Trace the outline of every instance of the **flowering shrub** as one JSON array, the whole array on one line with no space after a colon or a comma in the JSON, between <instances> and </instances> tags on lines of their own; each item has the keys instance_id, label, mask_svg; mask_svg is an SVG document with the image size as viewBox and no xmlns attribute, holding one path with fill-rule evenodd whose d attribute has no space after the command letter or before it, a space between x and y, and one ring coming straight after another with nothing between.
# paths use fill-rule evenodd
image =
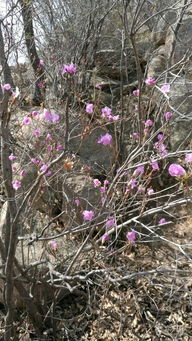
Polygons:
<instances>
[{"instance_id":1,"label":"flowering shrub","mask_svg":"<svg viewBox=\"0 0 192 341\"><path fill-rule=\"evenodd\" d=\"M28 108L31 102L30 89L6 76L9 49L14 52L15 41L8 41L8 26L2 17L3 38L6 37L5 60L1 71L5 84L0 87L2 122L2 154L2 185L5 189L3 200L8 206L3 223L7 228L0 241L2 260L6 315L5 319L6 341L12 339L15 333L8 335L10 326L15 327L12 316L17 316L9 302L15 302L13 296L14 290L26 295L23 300L30 315L25 328L16 327L16 331L22 330L27 332L34 323L38 339L49 337L46 327L50 324L50 337L57 333L56 323L68 339L79 339L71 334L67 318L63 323L58 301L63 291L73 293L83 293L83 300L89 299L90 311L95 311L91 306L92 288L97 285L110 290L110 283L120 282L125 272L126 279L134 277L133 266L137 277L146 261L147 267L146 274L151 276L156 270L149 271L148 244L157 240L167 244L169 236L161 236L160 229L166 234L169 227L178 217L177 206L191 203L190 189L192 160L191 144L185 151L185 141L180 141L182 148L173 148L175 121L180 123L180 119L186 123L189 116L183 113L182 103L174 107L174 96L180 97L174 93L174 82L178 79L184 84L180 70L186 75L185 63L172 65L172 58L166 57L170 68L161 73L151 69L150 63L137 47L138 32L144 23L148 21L147 14L148 6L141 5L139 0L127 6L123 1L117 10L118 1L111 7L110 1L100 4L96 1L91 3L84 1L68 1L63 13L61 0L60 5L62 15L46 26L54 31L50 38L45 29L44 37L32 37L30 32L25 38L33 75L26 83L35 88L33 101L38 101ZM36 24L35 31L41 30L57 8L48 16L44 12L46 1L38 1L33 9L31 1L19 1L19 10L29 8L28 14L33 13L30 23L43 15L42 25ZM108 50L112 45L106 27L112 28L113 6L122 19L123 24L114 25L114 41L119 40L119 31L122 33L122 51ZM32 249L39 245L40 257L26 264L26 245ZM179 262L185 254L184 246L172 240L170 244L179 249ZM119 52L115 63L106 57L105 44L108 54ZM157 276L165 265L158 257ZM76 20L80 26L85 22L84 30L75 31ZM131 27L133 31L129 39L123 37ZM127 23L122 12L128 14L130 27L126 27ZM38 41L35 57L29 48L34 47ZM16 252L21 249L23 254L21 262ZM158 10L160 3L153 6L158 13L167 14ZM30 25L25 22L23 37ZM54 33L62 40L55 44ZM70 57L75 63L64 64ZM46 292L51 292L51 298L45 299ZM42 300L35 294L42 291ZM82 4L79 14L75 9ZM176 262L173 258L171 273ZM137 265L138 253L142 255ZM129 59L129 51L135 55ZM52 8L54 2L50 2L48 7ZM71 14L67 17L63 16L64 12ZM144 59L139 68L140 58ZM26 20L23 16L20 25ZM23 282L25 291L20 287ZM132 7L132 16L128 12ZM142 16L138 14L142 7ZM178 30L172 30L176 36ZM129 325L138 322L130 321Z\"/></svg>"}]
</instances>

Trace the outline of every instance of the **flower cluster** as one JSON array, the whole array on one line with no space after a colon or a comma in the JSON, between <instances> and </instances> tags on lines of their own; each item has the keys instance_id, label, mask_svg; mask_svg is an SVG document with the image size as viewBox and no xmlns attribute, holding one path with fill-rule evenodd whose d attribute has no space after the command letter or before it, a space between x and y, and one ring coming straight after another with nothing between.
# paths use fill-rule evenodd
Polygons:
<instances>
[{"instance_id":1,"label":"flower cluster","mask_svg":"<svg viewBox=\"0 0 192 341\"><path fill-rule=\"evenodd\" d=\"M117 121L119 119L119 115L112 115L112 111L111 108L110 108L106 106L107 107L102 108L101 111L101 117L104 118L105 118L112 121Z\"/></svg>"},{"instance_id":2,"label":"flower cluster","mask_svg":"<svg viewBox=\"0 0 192 341\"><path fill-rule=\"evenodd\" d=\"M164 156L167 155L168 152L166 147L164 143L164 140L165 138L163 134L158 134L157 136L158 142L155 142L153 146L154 149L158 151L156 152L158 152L160 156Z\"/></svg>"},{"instance_id":3,"label":"flower cluster","mask_svg":"<svg viewBox=\"0 0 192 341\"><path fill-rule=\"evenodd\" d=\"M51 123L58 123L60 119L59 115L57 113L53 113L53 114L46 109L44 109L43 113L39 115L40 120L45 120Z\"/></svg>"}]
</instances>

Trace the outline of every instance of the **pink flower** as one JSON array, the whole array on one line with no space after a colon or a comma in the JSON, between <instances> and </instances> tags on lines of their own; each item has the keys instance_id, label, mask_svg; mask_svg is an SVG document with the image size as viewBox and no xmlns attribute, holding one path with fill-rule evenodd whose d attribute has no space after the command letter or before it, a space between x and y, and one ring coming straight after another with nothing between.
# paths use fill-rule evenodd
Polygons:
<instances>
[{"instance_id":1,"label":"pink flower","mask_svg":"<svg viewBox=\"0 0 192 341\"><path fill-rule=\"evenodd\" d=\"M135 231L130 231L132 232L128 232L126 236L126 238L127 238L129 242L135 242L137 234L137 232Z\"/></svg>"},{"instance_id":2,"label":"pink flower","mask_svg":"<svg viewBox=\"0 0 192 341\"><path fill-rule=\"evenodd\" d=\"M80 204L80 200L79 199L75 199L74 201L77 206L77 208Z\"/></svg>"},{"instance_id":3,"label":"pink flower","mask_svg":"<svg viewBox=\"0 0 192 341\"><path fill-rule=\"evenodd\" d=\"M160 156L164 156L167 155L168 152L167 151L166 146L161 142L163 141L159 141L159 142L154 143L153 148L157 150L158 150Z\"/></svg>"},{"instance_id":4,"label":"pink flower","mask_svg":"<svg viewBox=\"0 0 192 341\"><path fill-rule=\"evenodd\" d=\"M11 89L11 85L9 84L4 84L2 87L3 89L9 91Z\"/></svg>"},{"instance_id":5,"label":"pink flower","mask_svg":"<svg viewBox=\"0 0 192 341\"><path fill-rule=\"evenodd\" d=\"M116 225L116 221L114 217L109 217L107 221L106 222L106 228L110 228Z\"/></svg>"},{"instance_id":6,"label":"pink flower","mask_svg":"<svg viewBox=\"0 0 192 341\"><path fill-rule=\"evenodd\" d=\"M148 128L144 128L144 133L145 135L149 134L149 129Z\"/></svg>"},{"instance_id":7,"label":"pink flower","mask_svg":"<svg viewBox=\"0 0 192 341\"><path fill-rule=\"evenodd\" d=\"M44 60L40 59L39 64L39 66L44 66L45 64Z\"/></svg>"},{"instance_id":8,"label":"pink flower","mask_svg":"<svg viewBox=\"0 0 192 341\"><path fill-rule=\"evenodd\" d=\"M93 179L94 186L95 188L101 186L101 182L97 179Z\"/></svg>"},{"instance_id":9,"label":"pink flower","mask_svg":"<svg viewBox=\"0 0 192 341\"><path fill-rule=\"evenodd\" d=\"M161 218L158 223L160 225L166 223L167 221L165 218Z\"/></svg>"},{"instance_id":10,"label":"pink flower","mask_svg":"<svg viewBox=\"0 0 192 341\"><path fill-rule=\"evenodd\" d=\"M17 157L14 155L13 154L13 153L8 156L10 157L8 157L10 161L14 161Z\"/></svg>"},{"instance_id":11,"label":"pink flower","mask_svg":"<svg viewBox=\"0 0 192 341\"><path fill-rule=\"evenodd\" d=\"M178 164L171 164L168 169L169 174L174 177L183 177L186 173L185 169L183 167Z\"/></svg>"},{"instance_id":12,"label":"pink flower","mask_svg":"<svg viewBox=\"0 0 192 341\"><path fill-rule=\"evenodd\" d=\"M170 112L166 112L164 115L166 121L167 121L171 118L173 114Z\"/></svg>"},{"instance_id":13,"label":"pink flower","mask_svg":"<svg viewBox=\"0 0 192 341\"><path fill-rule=\"evenodd\" d=\"M138 188L138 193L144 193L145 191L145 187L141 185L139 185Z\"/></svg>"},{"instance_id":14,"label":"pink flower","mask_svg":"<svg viewBox=\"0 0 192 341\"><path fill-rule=\"evenodd\" d=\"M93 104L91 103L87 103L86 106L86 112L89 113L93 113Z\"/></svg>"},{"instance_id":15,"label":"pink flower","mask_svg":"<svg viewBox=\"0 0 192 341\"><path fill-rule=\"evenodd\" d=\"M33 118L34 117L38 115L38 112L37 111L33 111L32 114Z\"/></svg>"},{"instance_id":16,"label":"pink flower","mask_svg":"<svg viewBox=\"0 0 192 341\"><path fill-rule=\"evenodd\" d=\"M58 145L56 148L56 150L60 151L64 148L63 147L62 145Z\"/></svg>"},{"instance_id":17,"label":"pink flower","mask_svg":"<svg viewBox=\"0 0 192 341\"><path fill-rule=\"evenodd\" d=\"M52 122L52 114L46 109L44 109L42 114L40 114L39 118L41 119L39 120L44 120L45 119L50 122Z\"/></svg>"},{"instance_id":18,"label":"pink flower","mask_svg":"<svg viewBox=\"0 0 192 341\"><path fill-rule=\"evenodd\" d=\"M140 135L138 132L133 132L135 133L132 133L130 137L132 137L136 139L138 139Z\"/></svg>"},{"instance_id":19,"label":"pink flower","mask_svg":"<svg viewBox=\"0 0 192 341\"><path fill-rule=\"evenodd\" d=\"M114 115L110 115L107 117L109 120L116 121L119 119L119 115L116 115L112 116Z\"/></svg>"},{"instance_id":20,"label":"pink flower","mask_svg":"<svg viewBox=\"0 0 192 341\"><path fill-rule=\"evenodd\" d=\"M45 87L45 83L41 82L40 81L37 85L38 87L43 88Z\"/></svg>"},{"instance_id":21,"label":"pink flower","mask_svg":"<svg viewBox=\"0 0 192 341\"><path fill-rule=\"evenodd\" d=\"M104 180L104 186L100 186L102 187L100 189L102 193L105 193L107 189L107 187L109 183L109 181L108 180Z\"/></svg>"},{"instance_id":22,"label":"pink flower","mask_svg":"<svg viewBox=\"0 0 192 341\"><path fill-rule=\"evenodd\" d=\"M63 75L65 73L73 74L76 73L76 68L74 64L72 63L70 64L65 64L62 71Z\"/></svg>"},{"instance_id":23,"label":"pink flower","mask_svg":"<svg viewBox=\"0 0 192 341\"><path fill-rule=\"evenodd\" d=\"M33 132L33 133L37 138L40 134L40 133L38 129L35 129Z\"/></svg>"},{"instance_id":24,"label":"pink flower","mask_svg":"<svg viewBox=\"0 0 192 341\"><path fill-rule=\"evenodd\" d=\"M44 119L48 120L46 121L52 122L52 115L48 110L44 109L43 115L44 113Z\"/></svg>"},{"instance_id":25,"label":"pink flower","mask_svg":"<svg viewBox=\"0 0 192 341\"><path fill-rule=\"evenodd\" d=\"M157 161L152 161L150 164L153 170L155 171L159 171L160 169Z\"/></svg>"},{"instance_id":26,"label":"pink flower","mask_svg":"<svg viewBox=\"0 0 192 341\"><path fill-rule=\"evenodd\" d=\"M16 190L21 187L21 182L17 180L13 181L12 182L12 187Z\"/></svg>"},{"instance_id":27,"label":"pink flower","mask_svg":"<svg viewBox=\"0 0 192 341\"><path fill-rule=\"evenodd\" d=\"M137 187L137 181L135 179L131 179L128 183L128 187L132 189L135 189L133 188Z\"/></svg>"},{"instance_id":28,"label":"pink flower","mask_svg":"<svg viewBox=\"0 0 192 341\"><path fill-rule=\"evenodd\" d=\"M49 146L48 144L47 149L50 153L53 149L54 148L50 145Z\"/></svg>"},{"instance_id":29,"label":"pink flower","mask_svg":"<svg viewBox=\"0 0 192 341\"><path fill-rule=\"evenodd\" d=\"M23 177L26 175L26 171L24 170L23 169L20 173L20 176Z\"/></svg>"},{"instance_id":30,"label":"pink flower","mask_svg":"<svg viewBox=\"0 0 192 341\"><path fill-rule=\"evenodd\" d=\"M110 234L105 233L102 237L102 242L109 241L110 236L108 235Z\"/></svg>"},{"instance_id":31,"label":"pink flower","mask_svg":"<svg viewBox=\"0 0 192 341\"><path fill-rule=\"evenodd\" d=\"M52 118L51 119L52 123L58 123L60 119L59 115L57 113L53 113L55 114L52 114Z\"/></svg>"},{"instance_id":32,"label":"pink flower","mask_svg":"<svg viewBox=\"0 0 192 341\"><path fill-rule=\"evenodd\" d=\"M83 217L85 221L89 221L93 219L94 215L94 211L90 210L91 211L85 210L82 212L83 216Z\"/></svg>"},{"instance_id":33,"label":"pink flower","mask_svg":"<svg viewBox=\"0 0 192 341\"><path fill-rule=\"evenodd\" d=\"M164 84L160 89L165 93L169 92L170 90L170 84Z\"/></svg>"},{"instance_id":34,"label":"pink flower","mask_svg":"<svg viewBox=\"0 0 192 341\"><path fill-rule=\"evenodd\" d=\"M132 93L133 95L138 96L139 96L140 92L140 90L138 88L136 91L135 89Z\"/></svg>"},{"instance_id":35,"label":"pink flower","mask_svg":"<svg viewBox=\"0 0 192 341\"><path fill-rule=\"evenodd\" d=\"M156 82L157 81L153 78L150 77L145 80L145 84L150 85L154 85Z\"/></svg>"},{"instance_id":36,"label":"pink flower","mask_svg":"<svg viewBox=\"0 0 192 341\"><path fill-rule=\"evenodd\" d=\"M102 136L98 139L97 143L102 144L105 146L113 144L112 143L112 136L108 133L106 133L106 134Z\"/></svg>"},{"instance_id":37,"label":"pink flower","mask_svg":"<svg viewBox=\"0 0 192 341\"><path fill-rule=\"evenodd\" d=\"M151 188L149 189L147 189L147 193L149 196L154 194L156 192Z\"/></svg>"},{"instance_id":38,"label":"pink flower","mask_svg":"<svg viewBox=\"0 0 192 341\"><path fill-rule=\"evenodd\" d=\"M100 89L101 89L101 85L100 84L96 84L95 87L95 88Z\"/></svg>"},{"instance_id":39,"label":"pink flower","mask_svg":"<svg viewBox=\"0 0 192 341\"><path fill-rule=\"evenodd\" d=\"M104 186L105 186L109 185L109 181L108 180L104 180Z\"/></svg>"},{"instance_id":40,"label":"pink flower","mask_svg":"<svg viewBox=\"0 0 192 341\"><path fill-rule=\"evenodd\" d=\"M12 170L13 172L17 171L17 167L16 166L12 166Z\"/></svg>"},{"instance_id":41,"label":"pink flower","mask_svg":"<svg viewBox=\"0 0 192 341\"><path fill-rule=\"evenodd\" d=\"M49 241L48 244L52 249L56 250L58 245L56 241Z\"/></svg>"},{"instance_id":42,"label":"pink flower","mask_svg":"<svg viewBox=\"0 0 192 341\"><path fill-rule=\"evenodd\" d=\"M31 122L31 118L29 117L25 117L22 122L23 125L29 125Z\"/></svg>"},{"instance_id":43,"label":"pink flower","mask_svg":"<svg viewBox=\"0 0 192 341\"><path fill-rule=\"evenodd\" d=\"M52 171L50 170L44 175L46 176L50 176L52 173Z\"/></svg>"},{"instance_id":44,"label":"pink flower","mask_svg":"<svg viewBox=\"0 0 192 341\"><path fill-rule=\"evenodd\" d=\"M104 118L109 118L107 117L111 116L111 114L112 110L108 107L107 106L101 109L101 117Z\"/></svg>"},{"instance_id":45,"label":"pink flower","mask_svg":"<svg viewBox=\"0 0 192 341\"><path fill-rule=\"evenodd\" d=\"M105 193L106 191L106 187L105 186L101 186L100 190L101 190L102 193Z\"/></svg>"},{"instance_id":46,"label":"pink flower","mask_svg":"<svg viewBox=\"0 0 192 341\"><path fill-rule=\"evenodd\" d=\"M145 127L149 127L153 125L153 121L149 119L149 121L148 119L145 123Z\"/></svg>"},{"instance_id":47,"label":"pink flower","mask_svg":"<svg viewBox=\"0 0 192 341\"><path fill-rule=\"evenodd\" d=\"M186 154L185 157L185 162L190 163L192 162L192 153L188 153L190 154Z\"/></svg>"},{"instance_id":48,"label":"pink flower","mask_svg":"<svg viewBox=\"0 0 192 341\"><path fill-rule=\"evenodd\" d=\"M157 139L160 141L164 141L165 138L163 134L161 133L157 135Z\"/></svg>"},{"instance_id":49,"label":"pink flower","mask_svg":"<svg viewBox=\"0 0 192 341\"><path fill-rule=\"evenodd\" d=\"M50 135L48 132L46 139L49 139L47 140L52 139L51 133Z\"/></svg>"},{"instance_id":50,"label":"pink flower","mask_svg":"<svg viewBox=\"0 0 192 341\"><path fill-rule=\"evenodd\" d=\"M138 166L135 170L133 174L133 175L137 175L145 173L144 172L144 165L140 165L142 166Z\"/></svg>"},{"instance_id":51,"label":"pink flower","mask_svg":"<svg viewBox=\"0 0 192 341\"><path fill-rule=\"evenodd\" d=\"M44 164L44 165L41 166L40 170L41 172L45 172L47 170L48 166Z\"/></svg>"},{"instance_id":52,"label":"pink flower","mask_svg":"<svg viewBox=\"0 0 192 341\"><path fill-rule=\"evenodd\" d=\"M40 162L40 160L33 158L31 158L31 162L35 164L39 164Z\"/></svg>"}]
</instances>

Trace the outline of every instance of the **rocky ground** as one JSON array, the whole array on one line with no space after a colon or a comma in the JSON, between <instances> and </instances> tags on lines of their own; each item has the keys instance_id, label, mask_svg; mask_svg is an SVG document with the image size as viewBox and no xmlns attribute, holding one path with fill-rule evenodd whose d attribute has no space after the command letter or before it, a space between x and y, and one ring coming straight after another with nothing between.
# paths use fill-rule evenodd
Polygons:
<instances>
[{"instance_id":1,"label":"rocky ground","mask_svg":"<svg viewBox=\"0 0 192 341\"><path fill-rule=\"evenodd\" d=\"M188 341L192 340L192 330L191 323L192 315L191 308L192 300L191 259L192 242L191 231L192 219L187 219L176 225L171 225L164 228L164 238L176 244L159 241L153 243L149 237L144 241L139 240L135 243L119 244L110 252L103 245L102 250L96 249L79 260L79 268L81 265L81 271L76 270L77 274L82 276L82 280L78 282L76 289L64 297L60 301L54 308L55 330L47 328L44 333L47 340L96 341L102 340L111 341L167 340ZM40 340L36 337L30 322L25 315L18 310L18 322L16 327L19 340ZM91 275L83 279L88 268L98 270L105 269L109 276L104 276L103 272ZM184 245L188 244L187 248L178 248L177 243ZM1 308L1 315L5 312Z\"/></svg>"}]
</instances>

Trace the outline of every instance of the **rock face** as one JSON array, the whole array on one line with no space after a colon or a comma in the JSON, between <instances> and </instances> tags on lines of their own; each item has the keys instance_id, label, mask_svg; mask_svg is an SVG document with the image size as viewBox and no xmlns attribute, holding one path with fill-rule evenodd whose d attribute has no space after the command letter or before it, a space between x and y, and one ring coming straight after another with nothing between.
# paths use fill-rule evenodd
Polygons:
<instances>
[{"instance_id":1,"label":"rock face","mask_svg":"<svg viewBox=\"0 0 192 341\"><path fill-rule=\"evenodd\" d=\"M192 81L182 77L176 80L171 86L171 90L169 95L170 97L170 104L175 110L173 117L173 123L171 127L170 138L171 149L174 151L178 149L179 147L183 149L191 147L192 129L191 131L192 117L191 109L192 107Z\"/></svg>"}]
</instances>

